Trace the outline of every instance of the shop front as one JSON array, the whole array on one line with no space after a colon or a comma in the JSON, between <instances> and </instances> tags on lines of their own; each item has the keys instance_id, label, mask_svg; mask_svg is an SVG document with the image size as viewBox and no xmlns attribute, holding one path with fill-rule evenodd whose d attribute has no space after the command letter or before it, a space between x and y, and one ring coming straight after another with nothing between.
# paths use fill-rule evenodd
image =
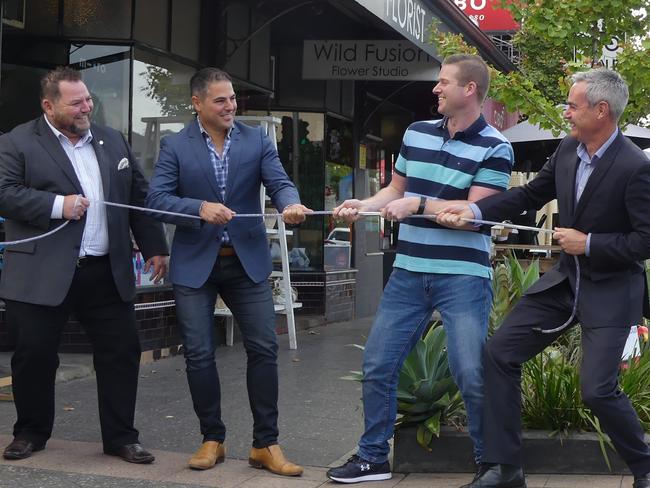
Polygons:
<instances>
[{"instance_id":1,"label":"shop front","mask_svg":"<svg viewBox=\"0 0 650 488\"><path fill-rule=\"evenodd\" d=\"M449 1L450 10L435 5L447 3L419 0L295 1L164 0L5 0L0 49L0 133L39 115L38 82L42 74L58 65L70 65L80 70L95 101L94 121L120 130L128 139L148 176L153 170L161 138L180 129L192 116L187 82L196 69L209 65L225 68L234 78L240 115L271 115L282 120L277 135L278 151L286 170L298 188L303 203L316 210L329 210L347 198L366 198L388 184L403 132L411 121L437 117L436 101L431 92L441 62L426 40L423 27L435 17L451 30L464 33L487 54L496 56L472 23ZM326 217L311 217L289 239L292 282L304 307L298 310L298 323L313 324L374 314L390 263L397 230L375 219L364 220L349 228ZM179 343L170 285L152 285L141 271L141 256L134 254L134 272L138 281L138 317L144 349L165 348ZM80 350L87 346L73 323L63 343L68 350ZM0 314L0 348L10 348L10 339ZM413 9L410 20L403 16Z\"/></svg>"},{"instance_id":2,"label":"shop front","mask_svg":"<svg viewBox=\"0 0 650 488\"><path fill-rule=\"evenodd\" d=\"M164 117L173 109L175 115L191 115L186 95L189 78L200 64L198 25L200 21L201 5L200 0L166 1L129 0L89 1L10 0L1 2L4 6L1 41L0 90L0 132L7 132L17 125L41 115L38 97L40 76L58 65L69 65L81 71L94 101L93 121L118 129L129 139L137 156L142 157L146 145L147 117ZM133 254L134 277L137 285L136 312L142 348L159 354L180 344L170 284L154 285L143 271L144 264L142 256L136 249ZM80 325L72 319L62 335L61 350L71 352L87 351L90 347ZM4 311L0 309L0 350L12 349L12 332L4 324ZM141 159L146 173L151 174L154 161ZM178 130L183 124L167 125L163 130ZM34 279L47 279L47 269L42 277Z\"/></svg>"}]
</instances>

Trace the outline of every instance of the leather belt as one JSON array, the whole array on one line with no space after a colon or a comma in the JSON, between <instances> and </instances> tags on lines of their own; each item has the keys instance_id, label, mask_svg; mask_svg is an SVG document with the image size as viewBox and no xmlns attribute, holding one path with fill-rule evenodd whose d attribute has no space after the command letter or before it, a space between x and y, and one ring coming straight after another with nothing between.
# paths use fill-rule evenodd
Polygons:
<instances>
[{"instance_id":1,"label":"leather belt","mask_svg":"<svg viewBox=\"0 0 650 488\"><path fill-rule=\"evenodd\" d=\"M220 247L218 255L223 257L224 256L235 256L236 254L233 246L222 246Z\"/></svg>"},{"instance_id":2,"label":"leather belt","mask_svg":"<svg viewBox=\"0 0 650 488\"><path fill-rule=\"evenodd\" d=\"M93 255L87 255L78 257L76 264L76 268L83 268L87 266L98 262L107 259L108 255L97 256Z\"/></svg>"}]
</instances>

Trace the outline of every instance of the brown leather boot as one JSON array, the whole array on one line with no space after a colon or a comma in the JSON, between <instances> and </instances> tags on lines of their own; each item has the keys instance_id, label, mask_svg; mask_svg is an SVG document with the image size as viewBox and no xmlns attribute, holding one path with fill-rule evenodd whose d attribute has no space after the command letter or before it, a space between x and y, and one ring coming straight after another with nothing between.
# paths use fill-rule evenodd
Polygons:
<instances>
[{"instance_id":1,"label":"brown leather boot","mask_svg":"<svg viewBox=\"0 0 650 488\"><path fill-rule=\"evenodd\" d=\"M304 472L302 467L288 461L285 457L279 445L275 444L260 449L252 448L249 455L249 464L256 468L264 468L278 475L291 476L299 476Z\"/></svg>"},{"instance_id":2,"label":"brown leather boot","mask_svg":"<svg viewBox=\"0 0 650 488\"><path fill-rule=\"evenodd\" d=\"M188 462L190 468L195 469L203 470L212 468L216 464L224 461L225 457L225 449L222 443L217 441L205 441L202 445L193 455Z\"/></svg>"}]
</instances>

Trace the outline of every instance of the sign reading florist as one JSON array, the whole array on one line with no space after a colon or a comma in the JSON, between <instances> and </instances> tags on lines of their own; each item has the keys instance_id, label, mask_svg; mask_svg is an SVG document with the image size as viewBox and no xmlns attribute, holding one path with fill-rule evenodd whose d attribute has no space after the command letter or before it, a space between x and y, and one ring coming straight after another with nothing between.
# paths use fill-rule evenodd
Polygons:
<instances>
[{"instance_id":1,"label":"sign reading florist","mask_svg":"<svg viewBox=\"0 0 650 488\"><path fill-rule=\"evenodd\" d=\"M303 79L392 80L412 80L433 81L437 79L439 71L439 63L426 53L407 41L365 40L311 40L304 41L303 52Z\"/></svg>"}]
</instances>

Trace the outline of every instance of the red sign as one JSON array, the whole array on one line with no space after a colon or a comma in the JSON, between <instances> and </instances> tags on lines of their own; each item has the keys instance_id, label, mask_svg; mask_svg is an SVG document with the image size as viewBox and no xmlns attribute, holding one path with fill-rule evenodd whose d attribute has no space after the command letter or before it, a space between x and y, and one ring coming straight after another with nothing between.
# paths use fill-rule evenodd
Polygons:
<instances>
[{"instance_id":1,"label":"red sign","mask_svg":"<svg viewBox=\"0 0 650 488\"><path fill-rule=\"evenodd\" d=\"M457 7L461 9L482 31L515 31L519 29L519 25L514 20L510 12L504 9L498 9L494 6L495 0L453 0Z\"/></svg>"},{"instance_id":2,"label":"red sign","mask_svg":"<svg viewBox=\"0 0 650 488\"><path fill-rule=\"evenodd\" d=\"M487 98L484 103L482 108L482 112L487 122L498 130L502 131L511 127L517 124L519 120L519 113L511 113L506 111L505 105L490 98Z\"/></svg>"}]
</instances>

